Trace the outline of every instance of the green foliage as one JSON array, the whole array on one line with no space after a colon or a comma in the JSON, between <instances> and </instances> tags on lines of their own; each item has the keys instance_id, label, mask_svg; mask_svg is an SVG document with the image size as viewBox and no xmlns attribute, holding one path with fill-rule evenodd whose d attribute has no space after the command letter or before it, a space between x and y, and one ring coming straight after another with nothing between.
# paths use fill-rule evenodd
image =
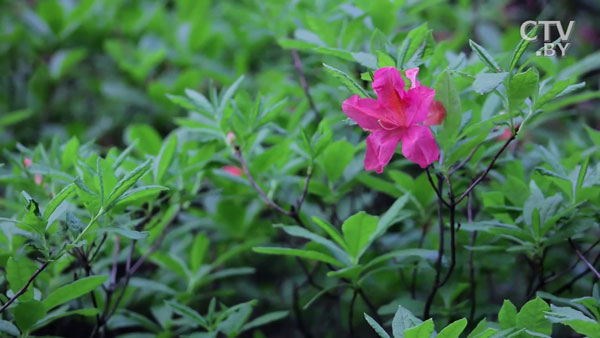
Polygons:
<instances>
[{"instance_id":1,"label":"green foliage","mask_svg":"<svg viewBox=\"0 0 600 338\"><path fill-rule=\"evenodd\" d=\"M597 285L600 190L600 135L597 116L599 54L594 13L557 2L544 6L544 16L577 20L566 55L552 59L539 54L543 27L535 26L527 34L538 41L523 39L519 33L522 18L537 18L539 13L519 4L496 1L246 1L50 0L0 3L0 292L0 336L187 337L359 337L452 338L575 336L600 337L600 298ZM382 174L364 171L367 132L347 118L340 106L353 94L368 102L379 99L372 86L377 68L397 67L408 87L405 71L418 66L420 85L435 89L435 98L446 110L442 124L429 126L441 155L426 171L404 158L402 141ZM402 101L403 109L418 103Z\"/></svg>"}]
</instances>

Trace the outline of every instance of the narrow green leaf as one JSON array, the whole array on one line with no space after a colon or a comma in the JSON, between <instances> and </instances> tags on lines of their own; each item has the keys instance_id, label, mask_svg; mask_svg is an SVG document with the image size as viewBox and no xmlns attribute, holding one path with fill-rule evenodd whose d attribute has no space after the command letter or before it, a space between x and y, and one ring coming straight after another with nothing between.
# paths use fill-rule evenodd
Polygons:
<instances>
[{"instance_id":1,"label":"narrow green leaf","mask_svg":"<svg viewBox=\"0 0 600 338\"><path fill-rule=\"evenodd\" d=\"M162 180L162 178L168 169L172 162L174 158L175 153L177 149L178 140L176 134L173 134L164 141L160 151L157 158L154 162L153 167L154 180L158 185Z\"/></svg>"},{"instance_id":2,"label":"narrow green leaf","mask_svg":"<svg viewBox=\"0 0 600 338\"><path fill-rule=\"evenodd\" d=\"M495 72L502 72L501 68L485 48L476 43L472 40L469 40L469 44L471 48L477 55L484 64L491 70Z\"/></svg>"},{"instance_id":3,"label":"narrow green leaf","mask_svg":"<svg viewBox=\"0 0 600 338\"><path fill-rule=\"evenodd\" d=\"M327 64L323 63L325 70L335 78L341 82L350 92L364 98L365 97L370 97L370 95L349 75L342 71L338 69Z\"/></svg>"},{"instance_id":4,"label":"narrow green leaf","mask_svg":"<svg viewBox=\"0 0 600 338\"><path fill-rule=\"evenodd\" d=\"M177 303L173 301L166 301L165 303L170 307L177 313L191 320L207 329L209 328L207 320L200 314L191 308L187 306Z\"/></svg>"},{"instance_id":5,"label":"narrow green leaf","mask_svg":"<svg viewBox=\"0 0 600 338\"><path fill-rule=\"evenodd\" d=\"M323 262L331 264L340 267L344 265L333 257L332 257L317 251L296 249L277 247L256 247L252 250L258 253L276 255L281 255L294 256Z\"/></svg>"},{"instance_id":6,"label":"narrow green leaf","mask_svg":"<svg viewBox=\"0 0 600 338\"><path fill-rule=\"evenodd\" d=\"M313 221L323 230L339 245L345 250L348 251L346 244L344 240L338 230L332 225L325 221L318 218L318 217L314 216Z\"/></svg>"},{"instance_id":7,"label":"narrow green leaf","mask_svg":"<svg viewBox=\"0 0 600 338\"><path fill-rule=\"evenodd\" d=\"M391 338L387 332L371 317L366 313L364 313L364 316L368 323L374 330L379 336L381 338Z\"/></svg>"},{"instance_id":8,"label":"narrow green leaf","mask_svg":"<svg viewBox=\"0 0 600 338\"><path fill-rule=\"evenodd\" d=\"M222 116L224 112L227 105L244 78L244 76L240 76L225 92L221 99L216 112L218 116Z\"/></svg>"},{"instance_id":9,"label":"narrow green leaf","mask_svg":"<svg viewBox=\"0 0 600 338\"><path fill-rule=\"evenodd\" d=\"M64 201L68 198L75 192L76 188L75 184L71 183L63 188L48 204L43 214L45 219L48 219L60 205Z\"/></svg>"},{"instance_id":10,"label":"narrow green leaf","mask_svg":"<svg viewBox=\"0 0 600 338\"><path fill-rule=\"evenodd\" d=\"M152 160L148 160L142 164L129 173L123 178L119 181L115 187L108 196L105 201L103 205L104 209L110 208L114 202L132 187L149 169L152 163Z\"/></svg>"},{"instance_id":11,"label":"narrow green leaf","mask_svg":"<svg viewBox=\"0 0 600 338\"><path fill-rule=\"evenodd\" d=\"M107 280L107 276L91 276L89 277L81 278L71 283L58 288L50 293L47 298L42 301L42 303L46 311L72 300L91 292Z\"/></svg>"},{"instance_id":12,"label":"narrow green leaf","mask_svg":"<svg viewBox=\"0 0 600 338\"><path fill-rule=\"evenodd\" d=\"M521 57L529 45L531 41L530 41L526 39L521 39L516 48L511 59L510 65L509 68L509 73L513 71ZM537 31L539 26L536 25L535 27L530 30L527 34L528 37L531 38L537 34Z\"/></svg>"},{"instance_id":13,"label":"narrow green leaf","mask_svg":"<svg viewBox=\"0 0 600 338\"><path fill-rule=\"evenodd\" d=\"M246 331L261 326L268 324L272 322L280 320L288 316L289 312L287 311L276 311L274 312L268 313L257 318L243 325L240 332Z\"/></svg>"}]
</instances>

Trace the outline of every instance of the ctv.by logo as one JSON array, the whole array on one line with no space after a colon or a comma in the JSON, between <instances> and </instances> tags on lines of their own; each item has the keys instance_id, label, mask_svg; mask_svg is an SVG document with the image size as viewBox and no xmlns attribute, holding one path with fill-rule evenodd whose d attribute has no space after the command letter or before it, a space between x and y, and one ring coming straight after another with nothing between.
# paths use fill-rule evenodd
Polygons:
<instances>
[{"instance_id":1,"label":"ctv.by logo","mask_svg":"<svg viewBox=\"0 0 600 338\"><path fill-rule=\"evenodd\" d=\"M533 41L537 40L537 34L530 38L526 31L528 26L535 26L539 25L543 26L544 34L544 46L536 52L536 55L552 56L556 55L555 47L558 47L560 52L560 56L564 56L571 43L568 41L572 32L575 21L570 21L566 31L566 33L560 21L536 21L530 20L522 23L520 31L521 36L524 40ZM556 26L560 38L551 43L551 26Z\"/></svg>"}]
</instances>

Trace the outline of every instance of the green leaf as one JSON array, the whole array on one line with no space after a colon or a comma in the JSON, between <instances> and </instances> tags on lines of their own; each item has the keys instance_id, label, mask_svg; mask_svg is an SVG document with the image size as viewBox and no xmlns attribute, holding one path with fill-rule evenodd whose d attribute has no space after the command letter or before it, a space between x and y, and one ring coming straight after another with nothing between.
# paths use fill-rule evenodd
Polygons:
<instances>
[{"instance_id":1,"label":"green leaf","mask_svg":"<svg viewBox=\"0 0 600 338\"><path fill-rule=\"evenodd\" d=\"M367 248L367 246L370 242L371 237L375 232L377 230L378 218L362 211L347 219L342 226L342 233L348 249L348 253L352 258L353 263L357 264L362 255Z\"/></svg>"},{"instance_id":2,"label":"green leaf","mask_svg":"<svg viewBox=\"0 0 600 338\"><path fill-rule=\"evenodd\" d=\"M29 279L37 269L36 264L24 257L15 256L9 258L6 264L6 278L9 284L10 288L15 294L24 287ZM33 287L31 284L26 292L19 298L22 300L28 300L33 298Z\"/></svg>"},{"instance_id":3,"label":"green leaf","mask_svg":"<svg viewBox=\"0 0 600 338\"><path fill-rule=\"evenodd\" d=\"M166 301L165 303L177 313L185 317L202 326L208 330L209 327L207 320L201 315L190 307L177 303L173 301Z\"/></svg>"},{"instance_id":4,"label":"green leaf","mask_svg":"<svg viewBox=\"0 0 600 338\"><path fill-rule=\"evenodd\" d=\"M434 324L431 318L414 327L405 330L404 335L405 338L430 338L434 330Z\"/></svg>"},{"instance_id":5,"label":"green leaf","mask_svg":"<svg viewBox=\"0 0 600 338\"><path fill-rule=\"evenodd\" d=\"M511 113L516 112L518 108L522 105L526 98L532 96L538 85L539 77L537 71L533 68L529 68L526 72L515 74L510 81L508 91L509 108Z\"/></svg>"},{"instance_id":6,"label":"green leaf","mask_svg":"<svg viewBox=\"0 0 600 338\"><path fill-rule=\"evenodd\" d=\"M157 184L161 182L164 175L171 164L174 158L175 153L177 150L177 144L178 142L176 133L172 135L166 139L163 143L160 151L157 158L154 162L153 167L154 180Z\"/></svg>"},{"instance_id":7,"label":"green leaf","mask_svg":"<svg viewBox=\"0 0 600 338\"><path fill-rule=\"evenodd\" d=\"M39 320L46 316L46 311L43 305L39 301L33 300L27 300L23 301L20 301L12 311L12 312L15 317L15 321L21 332L26 332Z\"/></svg>"},{"instance_id":8,"label":"green leaf","mask_svg":"<svg viewBox=\"0 0 600 338\"><path fill-rule=\"evenodd\" d=\"M365 97L370 97L370 96L361 85L358 84L351 76L340 70L327 64L323 63L325 70L331 75L338 80L352 93L364 98Z\"/></svg>"},{"instance_id":9,"label":"green leaf","mask_svg":"<svg viewBox=\"0 0 600 338\"><path fill-rule=\"evenodd\" d=\"M334 258L320 252L312 250L306 250L296 249L277 247L257 247L253 248L254 252L265 254L280 255L294 256L323 262L331 264L340 267L344 265Z\"/></svg>"},{"instance_id":10,"label":"green leaf","mask_svg":"<svg viewBox=\"0 0 600 338\"><path fill-rule=\"evenodd\" d=\"M381 217L377 225L377 229L371 240L373 240L379 237L385 233L387 229L396 223L399 217L399 215L410 198L410 194L405 194L405 195L397 199L392 205Z\"/></svg>"},{"instance_id":11,"label":"green leaf","mask_svg":"<svg viewBox=\"0 0 600 338\"><path fill-rule=\"evenodd\" d=\"M378 68L389 67L394 67L396 66L396 62L386 53L382 51L378 51L376 52L377 56L377 62Z\"/></svg>"},{"instance_id":12,"label":"green leaf","mask_svg":"<svg viewBox=\"0 0 600 338\"><path fill-rule=\"evenodd\" d=\"M203 264L210 242L207 236L203 233L199 233L195 238L191 248L190 255L190 267L192 271L196 271Z\"/></svg>"},{"instance_id":13,"label":"green leaf","mask_svg":"<svg viewBox=\"0 0 600 338\"><path fill-rule=\"evenodd\" d=\"M521 39L516 48L511 59L510 65L509 68L509 72L512 72L513 70L516 66L519 60L529 45L531 41L527 39ZM537 33L538 27L540 27L536 25L535 27L530 30L526 35L530 38L534 37Z\"/></svg>"},{"instance_id":14,"label":"green leaf","mask_svg":"<svg viewBox=\"0 0 600 338\"><path fill-rule=\"evenodd\" d=\"M218 116L222 116L224 112L227 105L244 78L244 76L240 76L225 92L222 97L219 104L216 112Z\"/></svg>"},{"instance_id":15,"label":"green leaf","mask_svg":"<svg viewBox=\"0 0 600 338\"><path fill-rule=\"evenodd\" d=\"M61 157L61 166L63 170L65 170L77 163L78 155L79 148L80 144L79 140L75 137L72 137L65 145Z\"/></svg>"},{"instance_id":16,"label":"green leaf","mask_svg":"<svg viewBox=\"0 0 600 338\"><path fill-rule=\"evenodd\" d=\"M491 70L495 72L502 72L501 68L492 57L487 50L478 44L471 40L469 40L469 44L471 48L477 55L484 64Z\"/></svg>"},{"instance_id":17,"label":"green leaf","mask_svg":"<svg viewBox=\"0 0 600 338\"><path fill-rule=\"evenodd\" d=\"M499 322L500 326L503 330L511 328L516 327L517 310L510 300L504 300L503 304L499 312L498 317Z\"/></svg>"},{"instance_id":18,"label":"green leaf","mask_svg":"<svg viewBox=\"0 0 600 338\"><path fill-rule=\"evenodd\" d=\"M297 237L308 239L323 246L329 250L335 258L339 260L345 264L350 264L350 259L347 253L342 250L331 241L321 236L309 231L304 228L297 226L286 226L277 224L275 227L280 228L288 234L292 236Z\"/></svg>"},{"instance_id":19,"label":"green leaf","mask_svg":"<svg viewBox=\"0 0 600 338\"><path fill-rule=\"evenodd\" d=\"M29 118L33 113L33 111L29 109L20 109L22 110L10 111L12 112L3 113L0 117L0 131L2 127L7 127L13 125Z\"/></svg>"},{"instance_id":20,"label":"green leaf","mask_svg":"<svg viewBox=\"0 0 600 338\"><path fill-rule=\"evenodd\" d=\"M43 217L48 220L50 217L59 206L64 201L68 198L75 192L76 188L75 184L71 183L63 188L48 204L44 212Z\"/></svg>"},{"instance_id":21,"label":"green leaf","mask_svg":"<svg viewBox=\"0 0 600 338\"><path fill-rule=\"evenodd\" d=\"M333 239L339 245L345 250L348 251L346 244L346 243L337 229L332 225L325 221L318 218L318 217L314 216L313 221Z\"/></svg>"},{"instance_id":22,"label":"green leaf","mask_svg":"<svg viewBox=\"0 0 600 338\"><path fill-rule=\"evenodd\" d=\"M131 144L136 141L136 148L140 153L155 156L159 153L162 145L161 137L155 129L148 125L144 124L131 124L127 129L125 133L127 141L130 145Z\"/></svg>"},{"instance_id":23,"label":"green leaf","mask_svg":"<svg viewBox=\"0 0 600 338\"><path fill-rule=\"evenodd\" d=\"M437 139L443 150L447 150L455 144L455 139L459 132L462 119L462 112L461 103L458 91L455 84L448 71L443 71L438 77L435 85L436 95L436 100L440 101L446 110L446 116L442 124L438 130L438 135Z\"/></svg>"},{"instance_id":24,"label":"green leaf","mask_svg":"<svg viewBox=\"0 0 600 338\"><path fill-rule=\"evenodd\" d=\"M405 338L405 331L422 323L422 320L416 317L408 310L400 305L394 316L392 323L393 334L394 338Z\"/></svg>"},{"instance_id":25,"label":"green leaf","mask_svg":"<svg viewBox=\"0 0 600 338\"><path fill-rule=\"evenodd\" d=\"M49 294L47 298L42 301L42 303L46 311L48 311L57 306L84 295L94 290L107 280L107 276L91 276L76 280L76 281L60 287Z\"/></svg>"},{"instance_id":26,"label":"green leaf","mask_svg":"<svg viewBox=\"0 0 600 338\"><path fill-rule=\"evenodd\" d=\"M155 185L147 185L131 189L125 193L115 201L115 207L123 207L131 205L141 205L141 203L145 202L155 197L158 193L162 191L169 190L169 188L163 186Z\"/></svg>"},{"instance_id":27,"label":"green leaf","mask_svg":"<svg viewBox=\"0 0 600 338\"><path fill-rule=\"evenodd\" d=\"M473 83L473 87L474 91L480 94L484 94L494 90L502 83L508 74L506 71L501 73L479 73L476 77Z\"/></svg>"},{"instance_id":28,"label":"green leaf","mask_svg":"<svg viewBox=\"0 0 600 338\"><path fill-rule=\"evenodd\" d=\"M257 318L243 325L240 332L246 331L257 327L262 326L275 321L280 320L288 316L289 312L287 311L276 311L274 312L268 313Z\"/></svg>"},{"instance_id":29,"label":"green leaf","mask_svg":"<svg viewBox=\"0 0 600 338\"><path fill-rule=\"evenodd\" d=\"M351 161L354 155L355 147L346 141L340 140L329 145L324 150L322 155L324 168L329 180L333 182L339 179L342 175L345 169Z\"/></svg>"},{"instance_id":30,"label":"green leaf","mask_svg":"<svg viewBox=\"0 0 600 338\"><path fill-rule=\"evenodd\" d=\"M364 316L368 323L374 330L379 336L381 338L391 338L387 332L371 317L366 313L364 313Z\"/></svg>"},{"instance_id":31,"label":"green leaf","mask_svg":"<svg viewBox=\"0 0 600 338\"><path fill-rule=\"evenodd\" d=\"M133 186L149 169L153 161L149 159L130 172L118 182L114 189L110 193L103 204L103 208L106 210L111 207L113 203Z\"/></svg>"},{"instance_id":32,"label":"green leaf","mask_svg":"<svg viewBox=\"0 0 600 338\"><path fill-rule=\"evenodd\" d=\"M62 77L71 69L75 66L86 56L87 52L84 48L76 48L74 49L68 49L60 50L53 54L49 62L48 68L51 77L56 80Z\"/></svg>"},{"instance_id":33,"label":"green leaf","mask_svg":"<svg viewBox=\"0 0 600 338\"><path fill-rule=\"evenodd\" d=\"M5 320L0 320L0 332L6 333L13 336L19 336L20 332L16 326L10 322Z\"/></svg>"},{"instance_id":34,"label":"green leaf","mask_svg":"<svg viewBox=\"0 0 600 338\"><path fill-rule=\"evenodd\" d=\"M467 321L465 317L461 319L457 320L445 327L436 337L437 338L459 338L460 334L463 332L467 325Z\"/></svg>"},{"instance_id":35,"label":"green leaf","mask_svg":"<svg viewBox=\"0 0 600 338\"><path fill-rule=\"evenodd\" d=\"M581 312L570 307L560 307L552 305L551 308L552 312L546 313L546 317L552 322L570 326L576 332L590 338L600 338L600 323L593 319L588 317ZM596 303L597 299L592 302Z\"/></svg>"},{"instance_id":36,"label":"green leaf","mask_svg":"<svg viewBox=\"0 0 600 338\"><path fill-rule=\"evenodd\" d=\"M545 317L545 312L550 310L550 306L545 301L538 297L528 302L522 307L517 315L516 320L517 327L526 329L535 332L550 335L552 331L552 325Z\"/></svg>"}]
</instances>

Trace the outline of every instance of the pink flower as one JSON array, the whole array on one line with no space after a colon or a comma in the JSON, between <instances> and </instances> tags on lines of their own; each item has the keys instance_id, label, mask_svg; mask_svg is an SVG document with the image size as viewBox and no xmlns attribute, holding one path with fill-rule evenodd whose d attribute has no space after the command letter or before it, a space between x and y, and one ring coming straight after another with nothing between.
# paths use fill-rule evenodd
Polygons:
<instances>
[{"instance_id":1,"label":"pink flower","mask_svg":"<svg viewBox=\"0 0 600 338\"><path fill-rule=\"evenodd\" d=\"M226 166L222 167L223 170L231 175L239 177L241 177L243 172L241 171L243 170L238 167L234 166Z\"/></svg>"},{"instance_id":2,"label":"pink flower","mask_svg":"<svg viewBox=\"0 0 600 338\"><path fill-rule=\"evenodd\" d=\"M41 185L42 181L42 175L38 174L35 174L34 176L34 180L37 185ZM24 158L24 162L25 168L27 168L33 163L32 159L28 158Z\"/></svg>"},{"instance_id":3,"label":"pink flower","mask_svg":"<svg viewBox=\"0 0 600 338\"><path fill-rule=\"evenodd\" d=\"M364 162L365 170L374 170L378 173L383 173L383 167L389 163L400 141L402 142L402 152L407 159L425 168L439 158L439 150L432 133L428 126L440 124L444 118L446 113L441 103L434 101L435 90L421 85L416 78L419 70L418 68L406 70L405 75L411 82L410 90L405 90L405 84L398 70L392 67L387 67L376 70L372 86L377 95L377 100L369 98L361 98L356 94L343 102L342 109L347 116L356 122L364 130L371 133L367 138L367 149Z\"/></svg>"}]
</instances>

